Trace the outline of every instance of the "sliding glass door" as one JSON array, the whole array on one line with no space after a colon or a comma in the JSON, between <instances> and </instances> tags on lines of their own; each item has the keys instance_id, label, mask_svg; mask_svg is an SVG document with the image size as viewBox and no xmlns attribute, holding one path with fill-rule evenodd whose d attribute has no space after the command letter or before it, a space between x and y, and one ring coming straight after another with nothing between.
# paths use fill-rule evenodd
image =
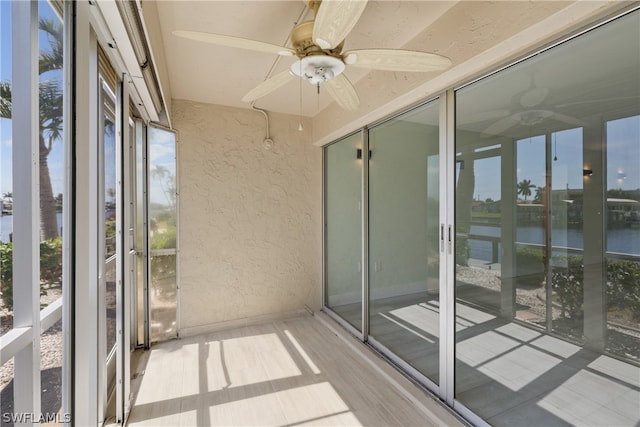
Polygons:
<instances>
[{"instance_id":1,"label":"sliding glass door","mask_svg":"<svg viewBox=\"0 0 640 427\"><path fill-rule=\"evenodd\" d=\"M636 10L458 89L448 91L438 99L363 129L363 139L347 139L325 148L325 231L326 245L325 308L353 324L363 339L476 425L639 425L640 389L640 183L640 11ZM350 310L345 310L339 297L352 296Z\"/></svg>"},{"instance_id":2,"label":"sliding glass door","mask_svg":"<svg viewBox=\"0 0 640 427\"><path fill-rule=\"evenodd\" d=\"M492 425L534 424L555 425L636 425L638 421L640 335L638 325L640 278L639 244L640 180L637 171L640 157L640 16L637 11L457 91L455 149L459 169L456 177L455 338L455 396L458 409L469 410Z\"/></svg>"},{"instance_id":3,"label":"sliding glass door","mask_svg":"<svg viewBox=\"0 0 640 427\"><path fill-rule=\"evenodd\" d=\"M362 258L362 233L363 203L362 199L363 143L362 133L357 133L333 144L325 149L325 215L325 305L329 307L357 331L362 332L363 319Z\"/></svg>"},{"instance_id":4,"label":"sliding glass door","mask_svg":"<svg viewBox=\"0 0 640 427\"><path fill-rule=\"evenodd\" d=\"M437 384L439 379L439 306L440 284L439 275L440 253L440 208L439 101L434 101L386 122L369 130L369 335L369 340L386 349L404 363Z\"/></svg>"}]
</instances>

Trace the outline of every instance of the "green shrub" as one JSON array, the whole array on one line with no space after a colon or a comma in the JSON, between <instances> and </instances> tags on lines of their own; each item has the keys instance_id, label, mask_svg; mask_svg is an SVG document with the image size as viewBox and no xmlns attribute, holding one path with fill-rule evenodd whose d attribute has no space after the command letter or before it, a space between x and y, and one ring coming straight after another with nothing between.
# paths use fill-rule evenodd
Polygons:
<instances>
[{"instance_id":1,"label":"green shrub","mask_svg":"<svg viewBox=\"0 0 640 427\"><path fill-rule=\"evenodd\" d=\"M573 319L579 319L583 318L583 305L584 293L583 289L584 277L584 266L582 262L582 257L576 256L571 256L567 258L567 267L554 267L552 277L552 288L555 292L560 302L562 310L562 317L569 317Z\"/></svg>"},{"instance_id":2,"label":"green shrub","mask_svg":"<svg viewBox=\"0 0 640 427\"><path fill-rule=\"evenodd\" d=\"M516 274L518 277L527 276L532 276L533 281L537 284L541 284L545 278L545 272L543 254L542 250L538 249L525 248L516 251Z\"/></svg>"},{"instance_id":3,"label":"green shrub","mask_svg":"<svg viewBox=\"0 0 640 427\"><path fill-rule=\"evenodd\" d=\"M62 238L54 238L40 243L40 277L42 282L46 284L51 284L60 283L62 278Z\"/></svg>"},{"instance_id":4,"label":"green shrub","mask_svg":"<svg viewBox=\"0 0 640 427\"><path fill-rule=\"evenodd\" d=\"M608 261L606 267L606 299L607 309L630 313L634 321L640 321L640 264L632 261ZM562 310L562 316L580 320L583 316L584 284L584 267L582 257L576 256L567 257L567 267L554 268L552 279L552 287L558 297Z\"/></svg>"},{"instance_id":5,"label":"green shrub","mask_svg":"<svg viewBox=\"0 0 640 427\"><path fill-rule=\"evenodd\" d=\"M40 294L44 293L43 285L51 285L61 282L62 274L62 238L54 238L40 243L40 277L41 281ZM9 311L13 311L13 244L0 242L0 295L4 305Z\"/></svg>"},{"instance_id":6,"label":"green shrub","mask_svg":"<svg viewBox=\"0 0 640 427\"><path fill-rule=\"evenodd\" d=\"M154 250L157 249L167 249L176 248L176 227L172 225L165 227L162 231L155 230L152 234L150 241L150 249Z\"/></svg>"},{"instance_id":7,"label":"green shrub","mask_svg":"<svg viewBox=\"0 0 640 427\"><path fill-rule=\"evenodd\" d=\"M630 311L635 321L640 321L640 264L632 261L607 261L607 300L609 308L613 308L622 311Z\"/></svg>"},{"instance_id":8,"label":"green shrub","mask_svg":"<svg viewBox=\"0 0 640 427\"><path fill-rule=\"evenodd\" d=\"M13 303L12 286L12 269L13 265L12 260L12 243L8 243L0 242L0 296L2 299L4 305L10 310L12 310Z\"/></svg>"}]
</instances>

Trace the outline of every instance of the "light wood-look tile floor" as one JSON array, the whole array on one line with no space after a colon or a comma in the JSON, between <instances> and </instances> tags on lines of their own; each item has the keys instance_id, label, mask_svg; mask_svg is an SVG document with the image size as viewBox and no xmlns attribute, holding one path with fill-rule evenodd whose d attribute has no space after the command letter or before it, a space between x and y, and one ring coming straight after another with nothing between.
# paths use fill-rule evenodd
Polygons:
<instances>
[{"instance_id":1,"label":"light wood-look tile floor","mask_svg":"<svg viewBox=\"0 0 640 427\"><path fill-rule=\"evenodd\" d=\"M565 341L519 322L511 322L499 317L495 310L500 307L487 305L481 297L485 290L470 288L464 293L468 300L458 299L456 306L456 340L455 395L458 400L493 426L523 427L558 426L640 427L640 368L637 364L615 358ZM371 304L370 330L373 338L429 378L437 382L439 355L439 323L438 300L434 296L424 293L407 295L375 301ZM361 314L361 304L352 304L333 308L352 324L358 324Z\"/></svg>"},{"instance_id":2,"label":"light wood-look tile floor","mask_svg":"<svg viewBox=\"0 0 640 427\"><path fill-rule=\"evenodd\" d=\"M135 370L139 389L129 420L129 425L177 426L186 425L261 426L265 425L364 426L403 426L462 425L459 420L434 399L409 381L364 345L341 329L321 312L313 316L305 316L217 332L163 343L142 354Z\"/></svg>"}]
</instances>

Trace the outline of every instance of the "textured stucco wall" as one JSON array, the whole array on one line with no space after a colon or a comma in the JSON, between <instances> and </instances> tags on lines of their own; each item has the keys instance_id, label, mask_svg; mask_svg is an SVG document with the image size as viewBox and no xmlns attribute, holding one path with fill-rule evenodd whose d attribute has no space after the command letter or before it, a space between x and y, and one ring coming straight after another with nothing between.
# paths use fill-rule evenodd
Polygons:
<instances>
[{"instance_id":1,"label":"textured stucco wall","mask_svg":"<svg viewBox=\"0 0 640 427\"><path fill-rule=\"evenodd\" d=\"M303 309L305 304L317 310L321 303L321 149L312 145L308 122L304 132L298 132L298 117L276 114L271 115L271 137L275 142L270 150L264 149L265 121L262 114L250 110L224 107L179 100L173 100L173 123L178 133L178 168L180 200L180 329L205 328L209 325L254 317L276 315Z\"/></svg>"}]
</instances>

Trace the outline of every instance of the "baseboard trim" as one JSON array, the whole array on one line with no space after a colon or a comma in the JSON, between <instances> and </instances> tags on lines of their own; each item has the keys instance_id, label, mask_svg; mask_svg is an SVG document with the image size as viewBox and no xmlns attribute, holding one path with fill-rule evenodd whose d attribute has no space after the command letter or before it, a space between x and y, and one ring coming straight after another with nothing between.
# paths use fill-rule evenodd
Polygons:
<instances>
[{"instance_id":1,"label":"baseboard trim","mask_svg":"<svg viewBox=\"0 0 640 427\"><path fill-rule=\"evenodd\" d=\"M178 333L179 338L188 337L224 330L255 325L262 323L281 320L291 319L310 315L306 308L302 308L297 310L280 313L274 313L252 317L231 320L227 321L184 328L180 329Z\"/></svg>"}]
</instances>

